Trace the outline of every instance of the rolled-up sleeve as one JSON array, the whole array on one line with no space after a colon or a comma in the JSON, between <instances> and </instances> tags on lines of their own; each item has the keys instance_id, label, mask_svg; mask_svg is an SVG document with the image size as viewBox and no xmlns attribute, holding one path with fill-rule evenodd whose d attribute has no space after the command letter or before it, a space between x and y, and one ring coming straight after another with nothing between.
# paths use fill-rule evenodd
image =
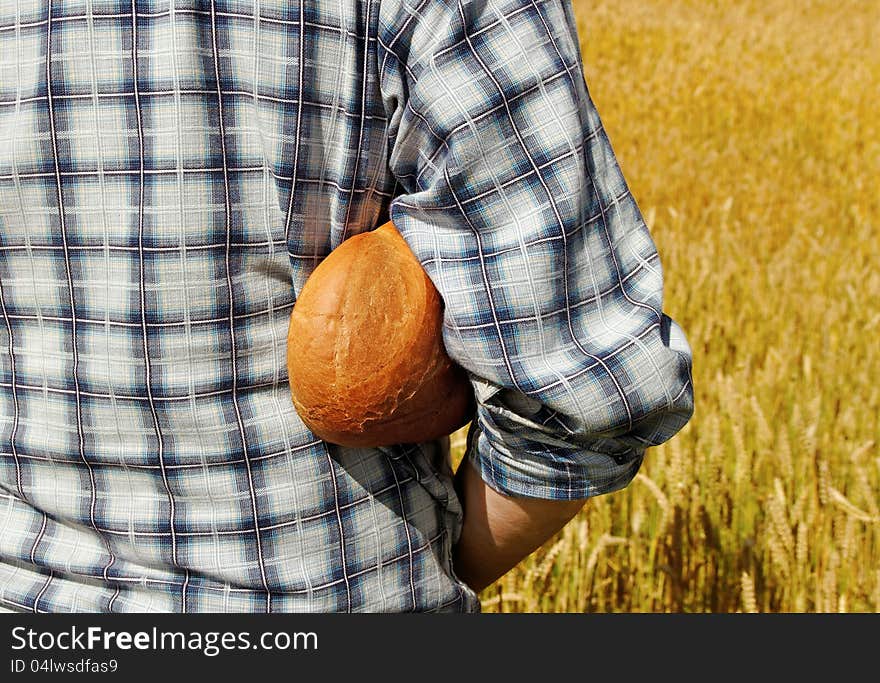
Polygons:
<instances>
[{"instance_id":1,"label":"rolled-up sleeve","mask_svg":"<svg viewBox=\"0 0 880 683\"><path fill-rule=\"evenodd\" d=\"M663 312L663 274L655 244L623 177L585 83L574 21L568 0L481 0L442 3L422 0L382 0L379 28L379 82L388 118L388 163L402 190L390 204L390 217L439 289L445 305L443 335L448 354L469 372L478 403L467 452L488 484L504 494L549 499L582 499L624 488L637 473L647 448L670 439L693 416L692 352L682 328Z\"/></svg>"}]
</instances>

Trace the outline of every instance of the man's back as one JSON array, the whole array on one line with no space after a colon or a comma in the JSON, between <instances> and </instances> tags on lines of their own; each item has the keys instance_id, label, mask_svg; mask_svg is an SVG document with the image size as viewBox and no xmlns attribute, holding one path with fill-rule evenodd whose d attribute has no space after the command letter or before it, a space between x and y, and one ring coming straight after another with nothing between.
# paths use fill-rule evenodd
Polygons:
<instances>
[{"instance_id":1,"label":"man's back","mask_svg":"<svg viewBox=\"0 0 880 683\"><path fill-rule=\"evenodd\" d=\"M688 349L659 306L659 263L608 149L587 153L583 140L605 137L590 114L545 111L571 153L506 156L490 135L455 148L450 142L463 125L474 134L488 115L516 122L525 102L552 104L556 87L586 99L569 32L527 47L533 79L520 87L493 66L478 78L461 49L507 63L540 28L568 19L562 3L484 2L461 5L400 0L166 2L4 2L0 19L0 605L35 611L318 611L479 610L476 594L454 576L451 557L463 521L442 441L375 449L346 449L319 441L301 422L290 401L284 346L291 308L309 273L344 238L379 225L393 197L404 196L392 215L450 305L449 352L489 388L481 400L516 389L544 406L525 426L548 451L551 470L568 482L567 494L554 479L530 491L549 498L600 493L626 485L640 463L644 447L669 437L690 416ZM459 103L443 131L426 113L416 76L453 73L446 97ZM574 309L591 310L616 336L588 353L580 345ZM589 442L601 453L601 481L579 482L567 448ZM588 185L549 172L575 159L605 179L588 201L571 203ZM480 463L498 487L535 475L532 449L521 474L494 465L487 444ZM540 178L549 200L521 205L511 190L527 173ZM546 264L560 256L560 244L595 249L582 265ZM473 174L468 197L456 191L455 177L476 160L498 168ZM541 129L529 121L519 135L522 149L539 150ZM613 308L621 297L646 314L643 325ZM540 324L521 333L500 327L522 318L522 308ZM514 433L483 408L483 433ZM521 281L502 261L511 249L524 255ZM507 237L466 218L471 210L507 229ZM605 236L586 236L598 205ZM656 392L626 370L628 363L650 376ZM450 229L455 211L464 217L455 235ZM606 379L587 381L599 364Z\"/></svg>"}]
</instances>

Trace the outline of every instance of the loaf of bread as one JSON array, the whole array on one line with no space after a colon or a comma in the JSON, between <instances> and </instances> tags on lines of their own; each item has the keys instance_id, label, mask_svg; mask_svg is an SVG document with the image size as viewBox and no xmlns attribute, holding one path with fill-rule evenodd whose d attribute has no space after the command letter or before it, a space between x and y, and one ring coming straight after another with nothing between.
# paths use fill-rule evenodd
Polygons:
<instances>
[{"instance_id":1,"label":"loaf of bread","mask_svg":"<svg viewBox=\"0 0 880 683\"><path fill-rule=\"evenodd\" d=\"M317 266L304 285L290 316L287 357L290 389L295 408L306 425L323 440L345 446L373 447L425 441L448 435L473 419L474 403L471 385L464 370L447 356L441 334L443 304L440 294L402 237L390 221L375 230L348 238Z\"/></svg>"}]
</instances>

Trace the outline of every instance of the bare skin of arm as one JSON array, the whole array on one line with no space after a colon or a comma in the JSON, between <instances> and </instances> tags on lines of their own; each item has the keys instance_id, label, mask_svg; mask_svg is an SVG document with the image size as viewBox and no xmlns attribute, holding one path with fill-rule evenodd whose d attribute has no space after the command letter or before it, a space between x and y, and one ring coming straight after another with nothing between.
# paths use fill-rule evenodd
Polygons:
<instances>
[{"instance_id":1,"label":"bare skin of arm","mask_svg":"<svg viewBox=\"0 0 880 683\"><path fill-rule=\"evenodd\" d=\"M455 486L465 512L462 531L454 552L453 563L457 576L475 591L479 592L503 575L550 538L578 513L587 500L546 500L502 495L486 484L470 461L466 460L460 464L455 477Z\"/></svg>"}]
</instances>

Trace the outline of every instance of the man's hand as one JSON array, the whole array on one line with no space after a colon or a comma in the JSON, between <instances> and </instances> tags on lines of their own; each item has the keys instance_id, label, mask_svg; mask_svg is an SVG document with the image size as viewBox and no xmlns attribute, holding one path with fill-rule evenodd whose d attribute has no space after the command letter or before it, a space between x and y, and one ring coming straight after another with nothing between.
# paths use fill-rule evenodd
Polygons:
<instances>
[{"instance_id":1,"label":"man's hand","mask_svg":"<svg viewBox=\"0 0 880 683\"><path fill-rule=\"evenodd\" d=\"M454 549L453 563L457 576L478 593L508 571L547 540L573 518L587 500L546 500L502 495L487 485L469 460L463 460L456 473L455 486L464 510L464 521L460 538Z\"/></svg>"}]
</instances>

